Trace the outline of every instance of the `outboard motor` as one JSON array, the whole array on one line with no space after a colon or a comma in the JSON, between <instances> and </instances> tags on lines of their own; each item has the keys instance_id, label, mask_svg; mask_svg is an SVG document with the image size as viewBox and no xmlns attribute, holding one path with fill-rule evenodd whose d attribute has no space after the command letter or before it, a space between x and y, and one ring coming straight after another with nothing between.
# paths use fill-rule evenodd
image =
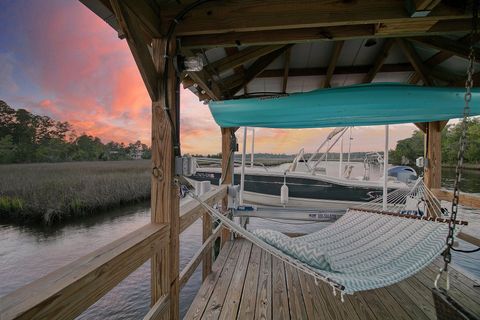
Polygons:
<instances>
[{"instance_id":1,"label":"outboard motor","mask_svg":"<svg viewBox=\"0 0 480 320\"><path fill-rule=\"evenodd\" d=\"M388 176L390 177L394 177L399 181L405 183L409 183L416 180L417 179L417 175L416 171L412 168L408 166L394 166L388 170Z\"/></svg>"}]
</instances>

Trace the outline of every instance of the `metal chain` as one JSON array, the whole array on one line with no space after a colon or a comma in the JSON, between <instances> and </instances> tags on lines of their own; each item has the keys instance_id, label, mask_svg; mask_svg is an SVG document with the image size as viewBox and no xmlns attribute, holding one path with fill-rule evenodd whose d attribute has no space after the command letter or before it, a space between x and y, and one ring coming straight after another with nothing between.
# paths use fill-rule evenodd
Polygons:
<instances>
[{"instance_id":1,"label":"metal chain","mask_svg":"<svg viewBox=\"0 0 480 320\"><path fill-rule=\"evenodd\" d=\"M467 70L467 79L465 85L465 92L464 99L465 103L461 128L462 129L461 133L459 149L457 157L457 162L455 174L454 187L452 203L451 216L449 222L449 232L446 241L447 248L444 253L444 266L442 271L448 272L448 266L451 261L451 253L454 241L455 225L458 210L459 198L459 187L461 180L461 174L466 146L467 138L467 123L470 111L470 103L472 96L471 90L473 86L473 79L475 58L474 53L474 43L477 33L478 7L479 0L475 0L473 6L472 29L470 41L469 64Z\"/></svg>"}]
</instances>

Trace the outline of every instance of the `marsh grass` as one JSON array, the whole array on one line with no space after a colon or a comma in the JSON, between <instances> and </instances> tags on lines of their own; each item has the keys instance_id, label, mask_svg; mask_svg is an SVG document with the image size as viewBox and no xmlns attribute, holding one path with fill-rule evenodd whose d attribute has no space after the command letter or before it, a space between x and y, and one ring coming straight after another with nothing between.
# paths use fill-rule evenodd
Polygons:
<instances>
[{"instance_id":1,"label":"marsh grass","mask_svg":"<svg viewBox=\"0 0 480 320\"><path fill-rule=\"evenodd\" d=\"M27 164L0 165L0 220L12 220L20 222L41 222L49 224L75 217L88 215L124 204L147 200L150 196L150 160L139 161L83 162Z\"/></svg>"}]
</instances>

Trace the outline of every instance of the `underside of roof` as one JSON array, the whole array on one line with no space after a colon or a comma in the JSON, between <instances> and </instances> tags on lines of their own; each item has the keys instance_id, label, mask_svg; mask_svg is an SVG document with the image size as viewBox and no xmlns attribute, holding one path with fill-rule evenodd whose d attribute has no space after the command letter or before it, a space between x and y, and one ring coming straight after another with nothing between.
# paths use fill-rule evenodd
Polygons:
<instances>
[{"instance_id":1,"label":"underside of roof","mask_svg":"<svg viewBox=\"0 0 480 320\"><path fill-rule=\"evenodd\" d=\"M177 21L175 32L179 53L185 56L200 56L204 64L203 70L198 72L183 72L181 78L184 86L196 94L202 101L234 99L309 91L317 89L375 82L394 82L433 86L464 86L468 61L472 16L471 1L453 0L308 0L289 1L281 0L172 1L152 0L80 0L88 7L119 32L121 38L126 38L148 88L156 86L150 82L159 81L152 60L152 40L166 36L168 28ZM176 19L181 11L187 11L182 19ZM474 53L480 59L477 47ZM473 42L480 40L475 34ZM473 79L480 78L477 73Z\"/></svg>"}]
</instances>

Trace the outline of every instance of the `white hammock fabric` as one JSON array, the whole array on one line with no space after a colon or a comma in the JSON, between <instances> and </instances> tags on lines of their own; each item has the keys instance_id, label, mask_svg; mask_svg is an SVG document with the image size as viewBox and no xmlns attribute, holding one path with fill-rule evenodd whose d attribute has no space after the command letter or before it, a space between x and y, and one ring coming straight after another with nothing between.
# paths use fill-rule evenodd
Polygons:
<instances>
[{"instance_id":1,"label":"white hammock fabric","mask_svg":"<svg viewBox=\"0 0 480 320\"><path fill-rule=\"evenodd\" d=\"M367 212L364 204L360 210L349 209L343 217L325 228L306 236L291 238L277 231L265 229L258 229L250 232L225 216L219 211L204 203L194 194L190 193L192 197L201 203L214 218L219 220L227 227L274 256L308 274L331 285L336 290L349 294L360 291L383 287L396 283L413 275L429 264L446 249L445 240L448 233L448 224L424 219L407 219L403 217ZM410 191L398 190L392 193L392 199L403 198L405 210L406 197L413 194L417 195L428 190L419 182ZM395 203L388 208L394 207L402 212L402 205ZM370 206L376 207L375 200Z\"/></svg>"}]
</instances>

